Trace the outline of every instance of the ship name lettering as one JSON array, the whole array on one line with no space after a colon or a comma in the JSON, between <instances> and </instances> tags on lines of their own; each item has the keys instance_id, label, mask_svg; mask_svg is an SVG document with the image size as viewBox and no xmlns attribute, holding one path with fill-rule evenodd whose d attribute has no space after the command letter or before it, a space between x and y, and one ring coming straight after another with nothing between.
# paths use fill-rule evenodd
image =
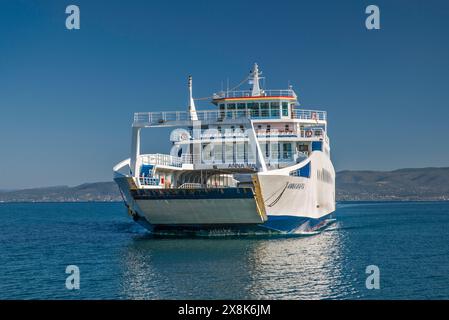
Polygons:
<instances>
[{"instance_id":1,"label":"ship name lettering","mask_svg":"<svg viewBox=\"0 0 449 320\"><path fill-rule=\"evenodd\" d=\"M254 164L241 164L233 163L228 165L228 168L249 168L247 167L255 169L256 168Z\"/></svg>"}]
</instances>

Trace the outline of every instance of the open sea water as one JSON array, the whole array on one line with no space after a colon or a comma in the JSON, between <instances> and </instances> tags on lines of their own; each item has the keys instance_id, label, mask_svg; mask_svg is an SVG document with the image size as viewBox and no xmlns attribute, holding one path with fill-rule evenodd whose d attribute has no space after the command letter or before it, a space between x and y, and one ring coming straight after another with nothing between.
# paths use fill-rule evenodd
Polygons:
<instances>
[{"instance_id":1,"label":"open sea water","mask_svg":"<svg viewBox=\"0 0 449 320\"><path fill-rule=\"evenodd\" d=\"M219 238L154 238L129 218L122 203L76 203L0 204L0 299L449 299L449 202L367 202L361 203L340 203L336 212L337 222L318 235L298 237L282 237L276 236ZM80 270L80 290L68 290L65 285L67 265L77 265ZM380 289L366 289L366 267L376 265L380 271Z\"/></svg>"}]
</instances>

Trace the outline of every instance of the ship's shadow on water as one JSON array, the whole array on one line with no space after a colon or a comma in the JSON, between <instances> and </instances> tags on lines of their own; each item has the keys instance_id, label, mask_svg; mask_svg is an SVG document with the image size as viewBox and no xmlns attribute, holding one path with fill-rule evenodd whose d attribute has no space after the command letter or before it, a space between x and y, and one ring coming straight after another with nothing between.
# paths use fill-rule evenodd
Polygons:
<instances>
[{"instance_id":1,"label":"ship's shadow on water","mask_svg":"<svg viewBox=\"0 0 449 320\"><path fill-rule=\"evenodd\" d=\"M302 238L315 236L321 234L319 233L336 231L337 229L336 221L332 221L323 228L315 231L292 233L267 232L249 233L245 233L228 230L217 229L207 230L201 230L193 232L180 230L176 231L153 233L143 231L141 228L130 230L130 226L124 226L128 232L138 234L133 239L136 241L144 241L170 239L174 240L177 239L214 239L216 240L231 239L262 240L275 239Z\"/></svg>"},{"instance_id":2,"label":"ship's shadow on water","mask_svg":"<svg viewBox=\"0 0 449 320\"><path fill-rule=\"evenodd\" d=\"M323 232L336 230L336 219L330 219L321 227L312 231L300 231L293 233L278 232L267 229L266 231L245 231L233 229L222 229L218 228L216 229L194 230L195 231L190 230L174 229L155 232L148 232L144 234L141 234L141 240L160 239L193 239L197 238L210 239L270 239L296 238L300 238L314 236ZM139 240L138 236L135 240Z\"/></svg>"}]
</instances>

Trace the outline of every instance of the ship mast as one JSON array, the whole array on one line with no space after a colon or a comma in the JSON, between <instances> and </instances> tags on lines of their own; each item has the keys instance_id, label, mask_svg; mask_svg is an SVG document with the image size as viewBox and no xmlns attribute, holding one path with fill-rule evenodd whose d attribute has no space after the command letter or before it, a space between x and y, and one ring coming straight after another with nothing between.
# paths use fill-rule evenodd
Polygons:
<instances>
[{"instance_id":1,"label":"ship mast","mask_svg":"<svg viewBox=\"0 0 449 320\"><path fill-rule=\"evenodd\" d=\"M192 76L189 76L188 80L189 96L189 105L188 107L191 120L195 120L194 121L198 120L198 115L197 117L196 109L193 97L192 90Z\"/></svg>"},{"instance_id":2,"label":"ship mast","mask_svg":"<svg viewBox=\"0 0 449 320\"><path fill-rule=\"evenodd\" d=\"M252 83L253 87L252 86L252 91L251 95L254 96L261 96L263 92L264 91L260 89L259 81L260 79L261 72L259 72L258 64L256 62L253 67L253 69L250 76L250 83Z\"/></svg>"}]
</instances>

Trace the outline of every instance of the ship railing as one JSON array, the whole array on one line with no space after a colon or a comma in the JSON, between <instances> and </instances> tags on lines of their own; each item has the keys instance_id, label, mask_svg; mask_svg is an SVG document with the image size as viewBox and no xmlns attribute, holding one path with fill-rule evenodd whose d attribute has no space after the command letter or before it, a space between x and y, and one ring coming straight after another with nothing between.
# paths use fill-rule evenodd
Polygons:
<instances>
[{"instance_id":1,"label":"ship railing","mask_svg":"<svg viewBox=\"0 0 449 320\"><path fill-rule=\"evenodd\" d=\"M134 114L134 124L143 123L147 123L151 125L162 125L171 122L177 122L190 121L194 120L190 112L186 111L170 111L166 112L140 112ZM202 121L216 121L221 118L221 112L214 110L207 110L203 111L196 111L197 120ZM245 118L245 114L238 115ZM233 118L237 118L237 114Z\"/></svg>"},{"instance_id":2,"label":"ship railing","mask_svg":"<svg viewBox=\"0 0 449 320\"><path fill-rule=\"evenodd\" d=\"M182 161L186 164L202 164L219 165L223 164L228 165L247 165L252 166L256 164L256 152L235 152L228 155L221 152L216 153L212 152L211 153L195 154L186 154L182 155ZM264 154L265 161L276 163L276 162L283 163L287 163L308 157L308 152L298 151L272 151L268 156Z\"/></svg>"},{"instance_id":3,"label":"ship railing","mask_svg":"<svg viewBox=\"0 0 449 320\"><path fill-rule=\"evenodd\" d=\"M258 137L290 137L313 138L321 138L325 136L325 132L324 129L305 129L301 130L289 129L256 129L255 132ZM248 138L248 135L239 129L231 130L224 130L224 132L220 132L213 130L208 129L208 130L202 133L200 137L202 139L215 139L238 138Z\"/></svg>"},{"instance_id":4,"label":"ship railing","mask_svg":"<svg viewBox=\"0 0 449 320\"><path fill-rule=\"evenodd\" d=\"M309 129L305 128L305 129L298 130L290 129L279 130L275 129L269 129L271 130L265 129L266 130L260 129L256 130L256 133L258 137L275 137L279 136L281 137L286 136L290 137L313 138L321 138L325 136L325 132L324 129Z\"/></svg>"},{"instance_id":5,"label":"ship railing","mask_svg":"<svg viewBox=\"0 0 449 320\"><path fill-rule=\"evenodd\" d=\"M160 180L159 178L147 177L139 177L139 181L141 185L152 186L159 186L160 184Z\"/></svg>"},{"instance_id":6,"label":"ship railing","mask_svg":"<svg viewBox=\"0 0 449 320\"><path fill-rule=\"evenodd\" d=\"M183 164L189 164L200 163L202 159L202 155L200 154L182 154L181 156L181 160Z\"/></svg>"},{"instance_id":7,"label":"ship railing","mask_svg":"<svg viewBox=\"0 0 449 320\"><path fill-rule=\"evenodd\" d=\"M298 160L299 159L304 159L308 157L308 152L293 152L283 151L279 152L275 151L274 153L273 150L268 158L265 154L265 161L270 162L274 162L287 163Z\"/></svg>"},{"instance_id":8,"label":"ship railing","mask_svg":"<svg viewBox=\"0 0 449 320\"><path fill-rule=\"evenodd\" d=\"M167 154L145 154L140 156L141 158L142 163L147 164L157 165L161 165L177 167L182 167L182 159L179 157L172 156Z\"/></svg>"},{"instance_id":9,"label":"ship railing","mask_svg":"<svg viewBox=\"0 0 449 320\"><path fill-rule=\"evenodd\" d=\"M213 147L212 147L211 151L200 154L184 154L180 157L170 156L172 155L159 154L141 155L141 163L146 164L171 166L181 168L183 164L242 164L255 165L257 156L255 150L242 152L232 152L228 154L220 149L216 149L222 151L215 151ZM297 159L307 157L309 153L301 151L271 151L268 155L264 152L265 161L276 162L290 162Z\"/></svg>"},{"instance_id":10,"label":"ship railing","mask_svg":"<svg viewBox=\"0 0 449 320\"><path fill-rule=\"evenodd\" d=\"M236 98L242 98L253 97L252 95L252 91L250 90L238 90L236 91L223 91L216 93L213 94L213 99ZM279 90L261 90L261 95L255 97L291 97L296 98L296 95L293 89L281 89Z\"/></svg>"},{"instance_id":11,"label":"ship railing","mask_svg":"<svg viewBox=\"0 0 449 320\"><path fill-rule=\"evenodd\" d=\"M240 131L224 130L226 131L222 133L218 132L210 132L202 133L201 135L201 139L211 139L230 138L247 138L247 135L244 133Z\"/></svg>"},{"instance_id":12,"label":"ship railing","mask_svg":"<svg viewBox=\"0 0 449 320\"><path fill-rule=\"evenodd\" d=\"M314 110L293 109L292 112L292 119L311 120L322 121L326 121L327 117L326 111Z\"/></svg>"},{"instance_id":13,"label":"ship railing","mask_svg":"<svg viewBox=\"0 0 449 320\"><path fill-rule=\"evenodd\" d=\"M230 167L235 165L254 168L257 156L255 150L225 153L227 152L215 151L213 149L209 152L205 152L201 154L184 154L180 157L176 157L169 155L159 154L145 155L141 155L141 162L144 164L162 165L182 168L182 164L205 165L226 165ZM299 161L308 157L308 151L275 151L271 150L267 155L264 150L264 156L266 163L271 165L276 164L285 164ZM160 185L158 178L146 177L139 177L140 184L145 185Z\"/></svg>"},{"instance_id":14,"label":"ship railing","mask_svg":"<svg viewBox=\"0 0 449 320\"><path fill-rule=\"evenodd\" d=\"M178 187L181 189L195 189L202 188L202 184L200 183L184 183L180 186Z\"/></svg>"},{"instance_id":15,"label":"ship railing","mask_svg":"<svg viewBox=\"0 0 449 320\"><path fill-rule=\"evenodd\" d=\"M208 182L204 184L198 183L184 183L177 188L180 189L199 189L203 188L210 189L223 188L236 187L236 183L230 184L226 184L222 182L218 182L214 183L214 181L208 181Z\"/></svg>"},{"instance_id":16,"label":"ship railing","mask_svg":"<svg viewBox=\"0 0 449 320\"><path fill-rule=\"evenodd\" d=\"M285 117L277 110L247 110L231 110L227 111L221 110L210 110L196 111L197 120L204 122L220 122L228 120L240 120L245 121L248 119L279 119ZM189 111L170 111L168 112L142 112L134 114L134 125L139 125L160 126L193 121L194 119ZM317 121L326 121L327 116L325 111L313 110L292 109L290 117L285 116L286 119L312 120Z\"/></svg>"},{"instance_id":17,"label":"ship railing","mask_svg":"<svg viewBox=\"0 0 449 320\"><path fill-rule=\"evenodd\" d=\"M326 136L325 131L322 129L303 129L305 130L300 130L300 137L303 138L322 138Z\"/></svg>"}]
</instances>

